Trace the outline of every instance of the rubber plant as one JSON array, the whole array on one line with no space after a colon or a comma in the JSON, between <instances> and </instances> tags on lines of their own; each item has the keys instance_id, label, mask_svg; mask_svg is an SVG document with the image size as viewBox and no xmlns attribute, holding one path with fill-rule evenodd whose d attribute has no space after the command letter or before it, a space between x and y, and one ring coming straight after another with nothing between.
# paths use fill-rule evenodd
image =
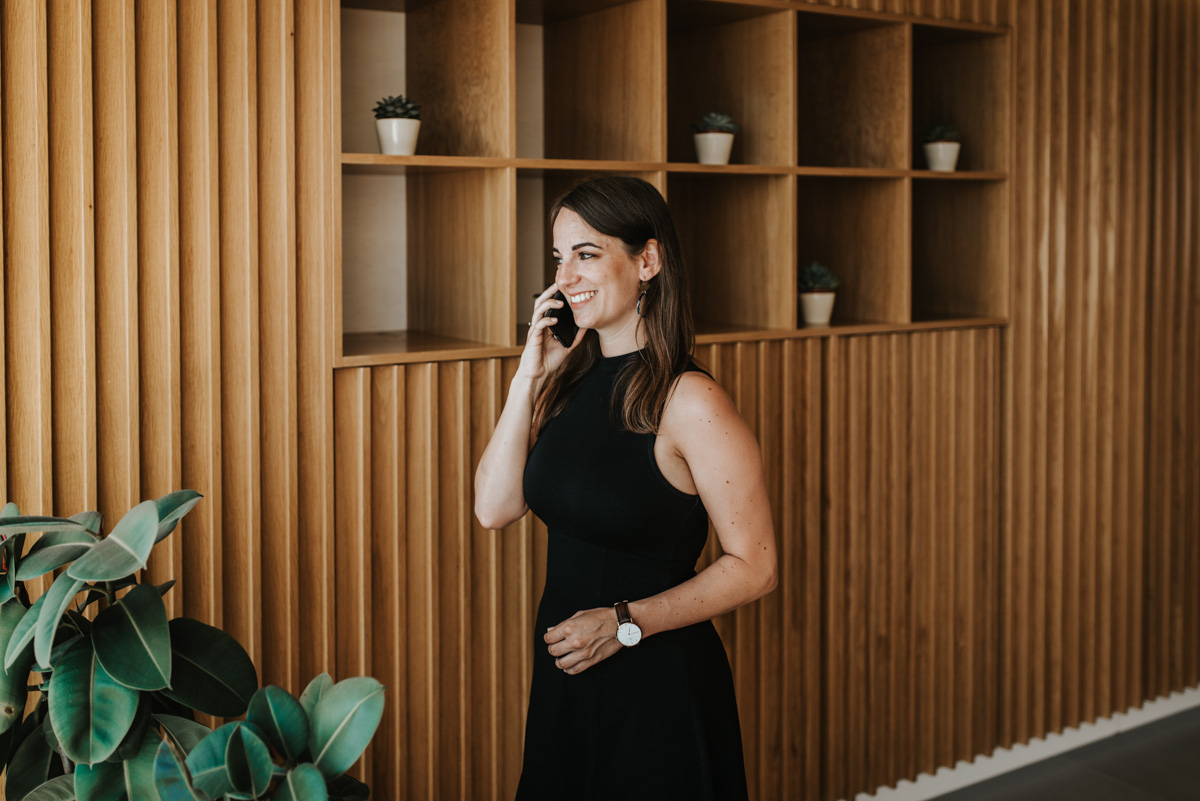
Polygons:
<instances>
[{"instance_id":1,"label":"rubber plant","mask_svg":"<svg viewBox=\"0 0 1200 801\"><path fill-rule=\"evenodd\" d=\"M69 518L21 516L12 502L0 509L0 752L7 801L214 801L218 799L286 799L290 801L362 801L371 795L368 787L345 773L364 751L382 719L384 686L371 677L355 677L336 683L325 673L313 680L298 699L278 686L259 687L257 670L243 647L230 634L185 616L169 620L162 598L175 582L155 586L139 580L153 547L165 539L202 496L185 489L135 506L105 535L99 512L84 512ZM60 570L47 590L32 603L25 582ZM194 720L197 712L218 718L243 718L212 729ZM26 550L26 539L40 533Z\"/></svg>"}]
</instances>

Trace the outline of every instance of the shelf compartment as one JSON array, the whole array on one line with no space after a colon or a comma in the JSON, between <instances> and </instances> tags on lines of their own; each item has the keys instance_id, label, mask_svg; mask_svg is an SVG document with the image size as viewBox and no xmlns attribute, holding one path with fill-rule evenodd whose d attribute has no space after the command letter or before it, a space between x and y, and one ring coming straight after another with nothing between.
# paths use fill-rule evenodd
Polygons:
<instances>
[{"instance_id":1,"label":"shelf compartment","mask_svg":"<svg viewBox=\"0 0 1200 801\"><path fill-rule=\"evenodd\" d=\"M884 24L864 18L797 12L797 163L804 167L908 168L911 29L907 24Z\"/></svg>"},{"instance_id":2,"label":"shelf compartment","mask_svg":"<svg viewBox=\"0 0 1200 801\"><path fill-rule=\"evenodd\" d=\"M801 269L814 259L830 268L841 280L833 312L832 324L905 323L910 321L908 253L909 249L909 179L819 178L803 177L797 183L797 267Z\"/></svg>"},{"instance_id":3,"label":"shelf compartment","mask_svg":"<svg viewBox=\"0 0 1200 801\"><path fill-rule=\"evenodd\" d=\"M937 26L913 25L913 139L912 166L921 170L926 164L921 133L934 123L949 123L961 132L963 140L957 166L960 171L1001 172L1008 170L1009 132L1009 38L996 34Z\"/></svg>"},{"instance_id":4,"label":"shelf compartment","mask_svg":"<svg viewBox=\"0 0 1200 801\"><path fill-rule=\"evenodd\" d=\"M420 154L495 157L512 155L510 53L512 20L503 3L479 3L468 0L440 0L436 2L409 2L365 3L355 0L341 4L341 97L344 152L379 152L371 109L381 96L403 93L422 106L422 122L417 147ZM386 10L362 9L365 4Z\"/></svg>"},{"instance_id":5,"label":"shelf compartment","mask_svg":"<svg viewBox=\"0 0 1200 801\"><path fill-rule=\"evenodd\" d=\"M401 354L417 348L440 349L514 345L513 211L514 181L513 169L416 168L404 171L367 164L343 167L341 241L336 275L338 328L342 335L342 358L365 352L377 354L392 342ZM380 331L390 332L386 338L362 336Z\"/></svg>"},{"instance_id":6,"label":"shelf compartment","mask_svg":"<svg viewBox=\"0 0 1200 801\"><path fill-rule=\"evenodd\" d=\"M729 113L742 128L734 139L731 164L786 165L795 164L795 30L793 13L739 4L673 1L668 4L667 62L668 66L668 158L673 162L696 162L696 156L691 125L708 112Z\"/></svg>"},{"instance_id":7,"label":"shelf compartment","mask_svg":"<svg viewBox=\"0 0 1200 801\"><path fill-rule=\"evenodd\" d=\"M970 317L1008 317L1009 208L1007 184L990 182L914 182L913 188L912 283L913 318L919 320Z\"/></svg>"},{"instance_id":8,"label":"shelf compartment","mask_svg":"<svg viewBox=\"0 0 1200 801\"><path fill-rule=\"evenodd\" d=\"M794 199L795 176L780 176L671 173L667 174L667 200L677 227L690 280L695 320L699 331L724 331L735 325L754 330L796 328Z\"/></svg>"},{"instance_id":9,"label":"shelf compartment","mask_svg":"<svg viewBox=\"0 0 1200 801\"><path fill-rule=\"evenodd\" d=\"M516 63L522 67L517 97L518 125L525 125L529 119L542 117L542 150L522 144L522 157L664 163L665 67L665 18L660 0L635 0L617 5L603 2L519 4L518 19L542 23L535 31L523 30L516 39L519 49L537 48L539 53L519 52ZM541 71L541 86L536 88L528 84ZM527 96L541 89L541 104Z\"/></svg>"}]
</instances>

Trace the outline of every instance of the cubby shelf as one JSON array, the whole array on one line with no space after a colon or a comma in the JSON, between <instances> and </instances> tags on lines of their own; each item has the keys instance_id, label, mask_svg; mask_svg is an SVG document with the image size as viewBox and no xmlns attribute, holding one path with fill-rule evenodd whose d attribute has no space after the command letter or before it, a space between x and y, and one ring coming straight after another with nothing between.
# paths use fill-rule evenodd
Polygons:
<instances>
[{"instance_id":1,"label":"cubby shelf","mask_svg":"<svg viewBox=\"0 0 1200 801\"><path fill-rule=\"evenodd\" d=\"M676 220L691 271L699 343L830 336L1004 324L1008 308L1010 32L1002 27L773 0L519 0L485 4L467 0L346 0L334 63L343 107L334 288L336 365L348 366L493 357L520 353L531 296L553 277L545 215L556 194L588 175L621 173L641 176L662 190ZM422 128L415 157L376 154L368 101L400 90L424 106ZM803 328L798 308L797 269L814 258L832 267L842 279L831 327ZM707 111L730 112L742 126L729 166L695 164L689 124ZM957 125L965 141L957 173L927 171L919 137L924 127L945 120Z\"/></svg>"}]
</instances>

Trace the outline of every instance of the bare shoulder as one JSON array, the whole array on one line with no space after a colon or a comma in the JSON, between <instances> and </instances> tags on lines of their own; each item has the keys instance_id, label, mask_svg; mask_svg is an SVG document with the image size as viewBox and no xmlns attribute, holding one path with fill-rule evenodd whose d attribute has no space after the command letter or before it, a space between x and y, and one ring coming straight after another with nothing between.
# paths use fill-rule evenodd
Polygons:
<instances>
[{"instance_id":1,"label":"bare shoulder","mask_svg":"<svg viewBox=\"0 0 1200 801\"><path fill-rule=\"evenodd\" d=\"M732 424L739 428L745 425L727 392L714 380L706 374L698 371L691 371L683 374L678 378L664 410L662 422L663 433L679 444L714 431L727 431Z\"/></svg>"}]
</instances>

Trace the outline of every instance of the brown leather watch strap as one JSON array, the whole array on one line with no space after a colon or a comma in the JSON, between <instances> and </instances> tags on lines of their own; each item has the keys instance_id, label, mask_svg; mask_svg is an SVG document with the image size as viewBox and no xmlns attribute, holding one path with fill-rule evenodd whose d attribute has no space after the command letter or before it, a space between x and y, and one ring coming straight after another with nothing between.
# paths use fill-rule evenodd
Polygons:
<instances>
[{"instance_id":1,"label":"brown leather watch strap","mask_svg":"<svg viewBox=\"0 0 1200 801\"><path fill-rule=\"evenodd\" d=\"M618 620L618 626L623 625L621 624L632 622L632 619L628 607L628 601L623 601L615 604L614 606Z\"/></svg>"}]
</instances>

